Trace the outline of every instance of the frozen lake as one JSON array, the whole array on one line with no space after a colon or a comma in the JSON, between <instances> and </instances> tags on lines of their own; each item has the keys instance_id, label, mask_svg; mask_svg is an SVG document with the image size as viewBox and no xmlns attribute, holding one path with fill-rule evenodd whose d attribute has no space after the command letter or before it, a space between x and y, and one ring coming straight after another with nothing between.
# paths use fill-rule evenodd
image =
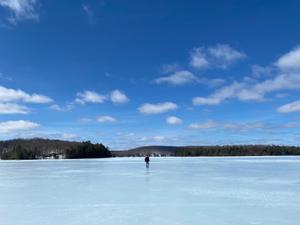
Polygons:
<instances>
[{"instance_id":1,"label":"frozen lake","mask_svg":"<svg viewBox=\"0 0 300 225\"><path fill-rule=\"evenodd\" d=\"M142 158L123 158L79 160L19 161L0 161L0 225L170 225L300 225L300 157L242 157L240 158L151 158L150 169L147 171Z\"/></svg>"}]
</instances>

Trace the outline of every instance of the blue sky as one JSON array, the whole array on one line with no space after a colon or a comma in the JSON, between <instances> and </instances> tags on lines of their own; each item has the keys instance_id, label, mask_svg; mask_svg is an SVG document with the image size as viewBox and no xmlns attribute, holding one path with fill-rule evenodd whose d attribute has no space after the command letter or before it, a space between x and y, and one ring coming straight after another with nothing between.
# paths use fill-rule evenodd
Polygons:
<instances>
[{"instance_id":1,"label":"blue sky","mask_svg":"<svg viewBox=\"0 0 300 225\"><path fill-rule=\"evenodd\" d=\"M93 0L80 1L12 0L0 0L0 139L40 137L70 140L89 140L103 143L113 149L123 149L144 145L203 145L226 144L272 144L299 145L300 137L300 28L300 1L228 0L221 1L163 0L159 1Z\"/></svg>"}]
</instances>

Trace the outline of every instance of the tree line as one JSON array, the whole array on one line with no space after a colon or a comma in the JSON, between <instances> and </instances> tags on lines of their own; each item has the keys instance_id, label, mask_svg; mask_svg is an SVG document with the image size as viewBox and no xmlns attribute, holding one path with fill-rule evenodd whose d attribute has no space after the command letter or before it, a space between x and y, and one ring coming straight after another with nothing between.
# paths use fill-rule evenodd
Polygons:
<instances>
[{"instance_id":1,"label":"tree line","mask_svg":"<svg viewBox=\"0 0 300 225\"><path fill-rule=\"evenodd\" d=\"M186 147L182 147L178 148L175 152L175 156L183 156L181 157L188 156L272 156L295 155L300 155L300 147L292 146L265 145L230 145L226 146L204 146Z\"/></svg>"},{"instance_id":2,"label":"tree line","mask_svg":"<svg viewBox=\"0 0 300 225\"><path fill-rule=\"evenodd\" d=\"M93 144L89 141L85 141L87 142L82 142L75 145L70 145L64 150L57 151L55 149L51 151L50 150L44 151L40 149L36 146L32 148L27 148L22 145L17 145L11 148L4 150L2 150L0 156L2 160L31 160L35 159L54 158L54 159L59 158L73 159L86 158L101 158L112 157L111 153L108 148L101 144Z\"/></svg>"},{"instance_id":3,"label":"tree line","mask_svg":"<svg viewBox=\"0 0 300 225\"><path fill-rule=\"evenodd\" d=\"M288 155L300 155L300 147L292 146L264 145L237 145L215 146L185 146L181 147L169 146L146 146L124 151L110 151L109 148L101 144L94 144L89 141L83 142L74 142L58 140L53 140L36 138L34 139L18 139L6 141L0 141L0 158L3 160L8 160L19 159L23 160L30 159L65 158L69 159L90 158L118 157L135 156L143 156L147 155L156 156L176 156L180 157L191 156L264 156L268 155L272 156L275 155L279 156Z\"/></svg>"},{"instance_id":4,"label":"tree line","mask_svg":"<svg viewBox=\"0 0 300 225\"><path fill-rule=\"evenodd\" d=\"M79 146L75 147L71 147L71 148L66 150L65 158L70 159L90 158L103 158L112 157L112 155L108 148L103 145L104 144L92 144L91 142L87 141L88 142L83 142L83 144Z\"/></svg>"}]
</instances>

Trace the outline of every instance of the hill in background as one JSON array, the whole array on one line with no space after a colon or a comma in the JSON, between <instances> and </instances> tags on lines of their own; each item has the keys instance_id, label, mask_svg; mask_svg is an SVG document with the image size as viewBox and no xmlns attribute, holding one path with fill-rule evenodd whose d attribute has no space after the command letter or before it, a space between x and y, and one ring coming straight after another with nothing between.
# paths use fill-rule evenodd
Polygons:
<instances>
[{"instance_id":1,"label":"hill in background","mask_svg":"<svg viewBox=\"0 0 300 225\"><path fill-rule=\"evenodd\" d=\"M113 156L118 157L124 157L143 156L147 155L158 156L174 156L176 155L176 151L180 149L180 147L168 146L144 146L142 147L134 148L129 150L119 151L112 151Z\"/></svg>"},{"instance_id":2,"label":"hill in background","mask_svg":"<svg viewBox=\"0 0 300 225\"><path fill-rule=\"evenodd\" d=\"M111 157L111 153L108 148L101 144L93 144L89 141L85 142L75 142L59 140L53 140L47 139L36 138L32 139L17 139L5 141L0 141L0 155L1 159L27 159L62 158L94 158Z\"/></svg>"},{"instance_id":3,"label":"hill in background","mask_svg":"<svg viewBox=\"0 0 300 225\"><path fill-rule=\"evenodd\" d=\"M146 155L159 156L179 156L183 157L188 156L253 156L276 155L300 155L300 147L290 146L263 145L262 145L227 145L223 146L163 146L148 146L136 148L125 151L112 151L113 156L117 157L134 156L142 156Z\"/></svg>"}]
</instances>

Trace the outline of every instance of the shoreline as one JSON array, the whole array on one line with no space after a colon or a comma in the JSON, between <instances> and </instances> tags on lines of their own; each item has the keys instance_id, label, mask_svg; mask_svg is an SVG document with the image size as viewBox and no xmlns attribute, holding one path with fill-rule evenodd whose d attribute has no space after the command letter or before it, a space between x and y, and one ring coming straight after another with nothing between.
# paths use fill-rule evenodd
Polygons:
<instances>
[{"instance_id":1,"label":"shoreline","mask_svg":"<svg viewBox=\"0 0 300 225\"><path fill-rule=\"evenodd\" d=\"M149 157L152 159L203 159L221 159L219 158L228 159L236 159L240 158L247 159L247 158L252 159L273 158L300 158L300 155L262 155L258 156L169 156L157 157L159 156ZM88 158L68 159L32 159L24 160L22 159L5 160L0 159L0 162L12 162L16 161L29 162L52 161L81 161L98 160L100 161L116 159L116 160L127 159L135 159L138 161L142 160L145 158L142 156L128 156L124 157L117 157L97 158Z\"/></svg>"}]
</instances>

